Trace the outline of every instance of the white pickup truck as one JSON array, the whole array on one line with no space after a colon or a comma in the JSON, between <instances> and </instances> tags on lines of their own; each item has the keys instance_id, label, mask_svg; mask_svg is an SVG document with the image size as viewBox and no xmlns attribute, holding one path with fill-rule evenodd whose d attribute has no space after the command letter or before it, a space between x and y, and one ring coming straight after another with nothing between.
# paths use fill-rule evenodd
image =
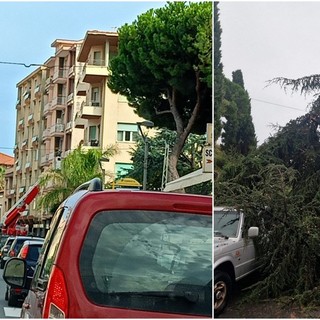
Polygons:
<instances>
[{"instance_id":1,"label":"white pickup truck","mask_svg":"<svg viewBox=\"0 0 320 320\"><path fill-rule=\"evenodd\" d=\"M232 288L234 283L257 269L257 263L255 257L255 250L252 238L258 236L259 231L258 227L250 227L246 238L243 233L244 219L244 213L231 208L215 207L214 210L214 315L217 316L223 312L227 305L232 292Z\"/></svg>"}]
</instances>

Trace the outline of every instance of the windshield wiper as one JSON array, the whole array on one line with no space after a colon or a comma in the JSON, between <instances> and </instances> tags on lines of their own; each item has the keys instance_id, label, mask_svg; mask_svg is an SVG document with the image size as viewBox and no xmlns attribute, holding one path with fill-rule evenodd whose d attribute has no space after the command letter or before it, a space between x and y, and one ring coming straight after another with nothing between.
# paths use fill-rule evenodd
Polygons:
<instances>
[{"instance_id":1,"label":"windshield wiper","mask_svg":"<svg viewBox=\"0 0 320 320\"><path fill-rule=\"evenodd\" d=\"M226 240L229 239L229 236L223 234L222 232L218 231L214 231L214 235L217 236L215 235L222 237L226 239Z\"/></svg>"},{"instance_id":2,"label":"windshield wiper","mask_svg":"<svg viewBox=\"0 0 320 320\"><path fill-rule=\"evenodd\" d=\"M138 292L134 291L132 292L110 292L109 295L112 296L141 296L167 298L171 299L180 298L184 299L190 302L196 303L199 299L199 293L190 291L179 291L181 292L173 291L146 291Z\"/></svg>"}]
</instances>

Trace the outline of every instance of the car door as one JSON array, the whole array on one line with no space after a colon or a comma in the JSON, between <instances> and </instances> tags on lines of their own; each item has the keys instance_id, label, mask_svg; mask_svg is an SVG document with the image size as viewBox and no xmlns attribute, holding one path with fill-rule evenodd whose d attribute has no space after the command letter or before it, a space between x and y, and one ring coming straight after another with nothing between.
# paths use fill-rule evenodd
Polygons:
<instances>
[{"instance_id":1,"label":"car door","mask_svg":"<svg viewBox=\"0 0 320 320\"><path fill-rule=\"evenodd\" d=\"M23 304L21 313L22 317L33 318L42 318L43 308L46 294L46 290L50 275L51 270L57 253L56 249L59 243L60 242L66 219L64 217L64 208L60 208L56 213L52 221L51 227L45 239L42 252L39 257L38 263L37 263L33 279L31 283L30 289L28 294Z\"/></svg>"},{"instance_id":2,"label":"car door","mask_svg":"<svg viewBox=\"0 0 320 320\"><path fill-rule=\"evenodd\" d=\"M236 277L243 277L255 269L256 265L255 253L255 249L253 240L245 236L244 232L244 215L245 214L241 213L240 226L240 230L237 249L233 253L235 258L237 262L237 266Z\"/></svg>"}]
</instances>

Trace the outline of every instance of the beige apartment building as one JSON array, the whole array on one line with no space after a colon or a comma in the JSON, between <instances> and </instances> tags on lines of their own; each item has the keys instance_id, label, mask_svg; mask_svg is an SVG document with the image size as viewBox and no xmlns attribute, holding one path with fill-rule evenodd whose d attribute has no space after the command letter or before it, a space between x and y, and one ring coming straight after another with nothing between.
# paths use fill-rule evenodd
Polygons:
<instances>
[{"instance_id":1,"label":"beige apartment building","mask_svg":"<svg viewBox=\"0 0 320 320\"><path fill-rule=\"evenodd\" d=\"M82 119L86 120L86 124L84 128L84 143L85 147L100 147L104 150L111 145L116 145L119 152L116 156L110 158L109 162L103 164L105 170L113 175L111 179L116 179L116 177L131 167L131 157L129 153L135 142L138 133L137 122L145 120L135 114L133 108L129 107L125 97L112 93L108 87L107 82L109 73L108 69L110 59L117 54L118 40L118 36L116 32L88 31L85 36L78 57L78 61L83 64L78 90L79 93L84 83L89 85L86 92L86 100L82 104L80 112L77 115L76 122Z\"/></svg>"},{"instance_id":2,"label":"beige apartment building","mask_svg":"<svg viewBox=\"0 0 320 320\"><path fill-rule=\"evenodd\" d=\"M104 171L107 172L106 182L115 180L119 174L124 172L132 166L129 152L134 145L138 133L137 122L145 120L137 116L121 95L113 94L107 86L109 60L117 54L118 36L116 32L88 31L83 40L77 41L56 39L51 45L55 50L55 54L51 57L40 67L26 77L17 84L17 94L16 143L14 149L14 155L15 161L13 174L7 176L6 184L10 190L10 199L7 210L38 180L40 173L49 168L60 168L61 160L65 157L82 142L84 148L100 148L105 149L112 145L116 145L119 151L117 155L102 163ZM49 226L51 215L46 212L39 212L36 208L34 200L21 216L21 221L27 223L35 234L44 235Z\"/></svg>"}]
</instances>

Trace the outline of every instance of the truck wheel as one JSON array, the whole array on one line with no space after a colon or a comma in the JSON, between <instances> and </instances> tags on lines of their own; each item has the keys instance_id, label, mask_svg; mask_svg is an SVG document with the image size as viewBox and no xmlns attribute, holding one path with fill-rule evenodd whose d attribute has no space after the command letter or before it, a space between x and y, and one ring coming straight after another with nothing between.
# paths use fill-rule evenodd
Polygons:
<instances>
[{"instance_id":1,"label":"truck wheel","mask_svg":"<svg viewBox=\"0 0 320 320\"><path fill-rule=\"evenodd\" d=\"M232 281L228 273L218 270L214 272L214 315L217 316L221 314L227 306L229 299L231 295L232 285Z\"/></svg>"}]
</instances>

